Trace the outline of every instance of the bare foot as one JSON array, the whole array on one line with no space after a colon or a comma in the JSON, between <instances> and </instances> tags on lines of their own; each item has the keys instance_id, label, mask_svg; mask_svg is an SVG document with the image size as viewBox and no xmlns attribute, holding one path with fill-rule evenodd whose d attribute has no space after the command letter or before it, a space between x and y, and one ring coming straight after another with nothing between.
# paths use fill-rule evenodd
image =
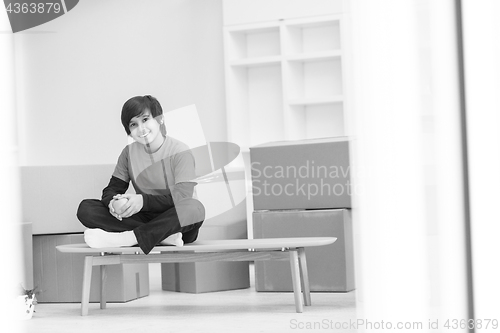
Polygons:
<instances>
[{"instance_id":1,"label":"bare foot","mask_svg":"<svg viewBox=\"0 0 500 333\"><path fill-rule=\"evenodd\" d=\"M183 246L184 244L182 238L182 233L178 232L169 236L159 243L162 245L168 245Z\"/></svg>"}]
</instances>

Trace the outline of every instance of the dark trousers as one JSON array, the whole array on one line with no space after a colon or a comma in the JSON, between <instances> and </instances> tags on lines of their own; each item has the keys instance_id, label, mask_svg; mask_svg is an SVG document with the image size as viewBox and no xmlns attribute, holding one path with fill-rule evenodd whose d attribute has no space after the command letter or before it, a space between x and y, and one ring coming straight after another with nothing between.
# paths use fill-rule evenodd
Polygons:
<instances>
[{"instance_id":1,"label":"dark trousers","mask_svg":"<svg viewBox=\"0 0 500 333\"><path fill-rule=\"evenodd\" d=\"M203 222L204 214L204 209L202 204L198 200L190 198L182 201L182 207L178 207L181 212L183 221L182 227L175 207L161 213L145 212L140 212L128 218L124 218L120 221L111 215L108 208L100 200L92 199L83 200L78 207L77 216L81 223L88 228L98 228L110 232L114 232L133 231L137 239L139 247L148 255L152 248L167 237L181 231L184 243L189 243L194 242L197 238L199 230Z\"/></svg>"}]
</instances>

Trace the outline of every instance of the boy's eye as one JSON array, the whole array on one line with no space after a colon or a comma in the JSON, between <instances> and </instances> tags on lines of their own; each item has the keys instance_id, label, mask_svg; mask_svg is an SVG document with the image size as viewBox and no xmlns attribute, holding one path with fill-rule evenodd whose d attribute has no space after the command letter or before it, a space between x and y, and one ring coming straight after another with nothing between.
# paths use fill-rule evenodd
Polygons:
<instances>
[{"instance_id":1,"label":"boy's eye","mask_svg":"<svg viewBox=\"0 0 500 333\"><path fill-rule=\"evenodd\" d=\"M135 127L136 124L134 123L132 123L128 126L131 127Z\"/></svg>"}]
</instances>

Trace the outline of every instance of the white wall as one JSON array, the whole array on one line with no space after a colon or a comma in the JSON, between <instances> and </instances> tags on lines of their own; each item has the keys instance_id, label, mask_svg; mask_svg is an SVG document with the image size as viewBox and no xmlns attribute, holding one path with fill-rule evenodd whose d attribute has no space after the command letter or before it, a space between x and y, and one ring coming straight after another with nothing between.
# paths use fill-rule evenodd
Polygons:
<instances>
[{"instance_id":1,"label":"white wall","mask_svg":"<svg viewBox=\"0 0 500 333\"><path fill-rule=\"evenodd\" d=\"M166 1L144 0L87 0L81 2L71 11L59 18L35 28L15 35L16 68L20 155L21 165L66 165L115 163L120 151L128 142L120 120L120 114L123 103L132 96L150 94L158 98L165 111L196 103L207 140L226 141L222 35L222 0L170 0Z\"/></svg>"}]
</instances>

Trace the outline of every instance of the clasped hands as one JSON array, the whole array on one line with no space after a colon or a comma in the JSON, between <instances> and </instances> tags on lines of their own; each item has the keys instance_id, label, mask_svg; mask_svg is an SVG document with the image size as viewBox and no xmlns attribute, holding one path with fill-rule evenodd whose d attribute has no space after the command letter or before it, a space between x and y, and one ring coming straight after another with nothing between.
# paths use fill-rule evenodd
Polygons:
<instances>
[{"instance_id":1,"label":"clasped hands","mask_svg":"<svg viewBox=\"0 0 500 333\"><path fill-rule=\"evenodd\" d=\"M127 218L137 213L142 209L143 205L143 196L139 194L116 194L110 202L108 206L110 214L116 218L121 221L123 218Z\"/></svg>"}]
</instances>

